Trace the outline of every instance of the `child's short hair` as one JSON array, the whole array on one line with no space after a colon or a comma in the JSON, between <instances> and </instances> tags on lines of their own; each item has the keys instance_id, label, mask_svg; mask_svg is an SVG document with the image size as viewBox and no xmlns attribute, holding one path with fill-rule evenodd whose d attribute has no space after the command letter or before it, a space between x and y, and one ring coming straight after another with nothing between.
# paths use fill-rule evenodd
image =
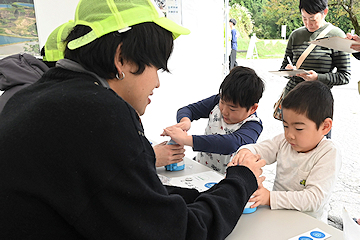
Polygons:
<instances>
[{"instance_id":1,"label":"child's short hair","mask_svg":"<svg viewBox=\"0 0 360 240\"><path fill-rule=\"evenodd\" d=\"M219 91L220 96L222 100L226 101L230 101L248 110L256 103L258 103L261 97L264 90L264 84L261 78L257 75L253 69L246 67L240 66L233 68L230 72L225 78L220 86Z\"/></svg>"},{"instance_id":2,"label":"child's short hair","mask_svg":"<svg viewBox=\"0 0 360 240\"><path fill-rule=\"evenodd\" d=\"M333 118L333 102L334 102L332 94L328 86L319 81L304 81L300 83L292 90L286 95L282 103L282 109L289 109L294 111L299 114L304 114L307 118L316 123L316 124L318 130L323 121L327 118Z\"/></svg>"}]
</instances>

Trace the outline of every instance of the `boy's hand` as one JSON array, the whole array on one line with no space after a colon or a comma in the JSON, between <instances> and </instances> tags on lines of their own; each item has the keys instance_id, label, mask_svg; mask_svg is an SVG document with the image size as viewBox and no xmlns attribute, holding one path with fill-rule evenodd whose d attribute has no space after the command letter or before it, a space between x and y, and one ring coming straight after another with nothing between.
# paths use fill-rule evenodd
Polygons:
<instances>
[{"instance_id":1,"label":"boy's hand","mask_svg":"<svg viewBox=\"0 0 360 240\"><path fill-rule=\"evenodd\" d=\"M180 128L184 131L187 132L191 127L191 122L189 118L185 117L183 117L180 121L180 122L170 127L176 127ZM161 136L168 136L165 132L164 130L163 133L162 132Z\"/></svg>"},{"instance_id":2,"label":"boy's hand","mask_svg":"<svg viewBox=\"0 0 360 240\"><path fill-rule=\"evenodd\" d=\"M170 126L165 129L163 134L166 136L170 136L172 140L179 144L180 145L184 146L185 145L193 147L193 143L192 136L187 134L187 133L180 128L175 126Z\"/></svg>"},{"instance_id":3,"label":"boy's hand","mask_svg":"<svg viewBox=\"0 0 360 240\"><path fill-rule=\"evenodd\" d=\"M191 127L191 120L187 117L183 117L178 124L174 125L175 126L180 128L185 131L189 131Z\"/></svg>"},{"instance_id":4,"label":"boy's hand","mask_svg":"<svg viewBox=\"0 0 360 240\"><path fill-rule=\"evenodd\" d=\"M245 148L238 151L238 152L232 159L228 166L240 165L245 158L247 157L254 156L254 154L249 150ZM261 156L257 157L260 158L260 157Z\"/></svg>"},{"instance_id":5,"label":"boy's hand","mask_svg":"<svg viewBox=\"0 0 360 240\"><path fill-rule=\"evenodd\" d=\"M156 159L156 167L159 167L175 163L181 162L183 159L185 155L184 153L185 151L184 147L179 145L169 145L165 144L168 143L165 141L153 147L155 153Z\"/></svg>"},{"instance_id":6,"label":"boy's hand","mask_svg":"<svg viewBox=\"0 0 360 240\"><path fill-rule=\"evenodd\" d=\"M250 201L248 202L256 202L249 208L254 208L259 206L260 205L266 205L270 206L270 191L265 188L262 183L260 184L259 185L258 190L255 191L252 196L254 196L248 200Z\"/></svg>"}]
</instances>

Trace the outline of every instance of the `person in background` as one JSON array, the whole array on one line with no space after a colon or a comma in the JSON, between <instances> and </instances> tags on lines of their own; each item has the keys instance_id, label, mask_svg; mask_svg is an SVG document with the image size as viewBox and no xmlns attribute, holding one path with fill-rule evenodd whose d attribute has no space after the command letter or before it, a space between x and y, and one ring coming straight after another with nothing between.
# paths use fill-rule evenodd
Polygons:
<instances>
[{"instance_id":1,"label":"person in background","mask_svg":"<svg viewBox=\"0 0 360 240\"><path fill-rule=\"evenodd\" d=\"M234 152L241 146L247 144L256 142L263 129L262 122L257 116L256 112L258 104L264 90L264 84L261 78L256 74L254 70L246 67L239 66L232 69L222 82L219 89L219 94L210 97L184 107L178 110L177 115L177 120L178 124L165 129L163 135L169 135L173 140L181 145L191 146L193 150L199 152L195 160L223 174L226 172L226 168ZM189 135L186 133L191 127L191 122L201 118L208 118L208 124L203 135Z\"/></svg>"},{"instance_id":2,"label":"person in background","mask_svg":"<svg viewBox=\"0 0 360 240\"><path fill-rule=\"evenodd\" d=\"M236 20L233 18L232 17L229 21L229 23L231 31L231 52L229 58L229 70L231 70L235 67L239 65L238 64L236 60L237 48L238 47L237 42L238 34L236 28L235 30Z\"/></svg>"},{"instance_id":3,"label":"person in background","mask_svg":"<svg viewBox=\"0 0 360 240\"><path fill-rule=\"evenodd\" d=\"M340 152L332 141L324 137L330 130L332 125L333 111L333 97L329 88L319 81L307 81L298 84L294 89L289 92L283 101L283 117L284 133L259 143L242 146L232 160L233 165L241 163L243 158L254 154L258 154L266 160L267 164L277 163L276 170L276 174L272 191L267 190L262 184L249 201L254 203L251 207L256 207L260 205L269 205L271 209L294 209L305 213L327 223L330 197L335 186L337 178L341 165L341 159Z\"/></svg>"},{"instance_id":4,"label":"person in background","mask_svg":"<svg viewBox=\"0 0 360 240\"><path fill-rule=\"evenodd\" d=\"M46 71L38 81L14 95L6 104L0 116L0 230L0 239L225 239L237 223L249 198L263 180L261 167L266 163L257 156L248 158L239 166L229 166L226 177L207 191L200 193L194 189L167 187L162 184L156 172L154 151L144 132L140 117L144 114L155 88L159 88L158 70L168 71L168 61L173 48L173 40L182 34L189 34L189 30L178 25L166 18L151 0L80 0L75 15L75 26L66 38L64 57L56 62L56 66Z\"/></svg>"},{"instance_id":5,"label":"person in background","mask_svg":"<svg viewBox=\"0 0 360 240\"><path fill-rule=\"evenodd\" d=\"M292 32L289 38L284 58L280 69L293 69L302 54L309 46L309 42L316 39L322 31L331 30L323 37L329 37L338 36L344 38L346 35L342 30L325 21L325 18L328 12L328 0L300 0L299 5L299 9L303 20L304 26L297 29ZM284 96L299 83L303 81L320 81L331 88L335 85L339 85L348 84L351 76L350 71L350 57L348 53L331 49L316 46L307 56L299 68L307 70L307 73L301 74L290 78L285 88ZM331 130L326 137L331 138ZM289 64L288 57L292 63L293 64ZM336 72L332 71L336 68Z\"/></svg>"},{"instance_id":6,"label":"person in background","mask_svg":"<svg viewBox=\"0 0 360 240\"><path fill-rule=\"evenodd\" d=\"M4 92L0 96L0 114L7 101L18 91L28 86L29 86L40 78L44 72L46 72L49 68L45 63L31 55L26 53L22 53L18 54L15 54L4 58L0 60L0 90Z\"/></svg>"}]
</instances>

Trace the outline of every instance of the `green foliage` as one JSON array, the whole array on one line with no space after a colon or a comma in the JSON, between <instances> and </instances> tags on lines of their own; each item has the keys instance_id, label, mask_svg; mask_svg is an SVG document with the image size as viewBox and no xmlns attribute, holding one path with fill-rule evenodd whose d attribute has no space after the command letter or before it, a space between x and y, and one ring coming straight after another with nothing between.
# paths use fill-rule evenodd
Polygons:
<instances>
[{"instance_id":1,"label":"green foliage","mask_svg":"<svg viewBox=\"0 0 360 240\"><path fill-rule=\"evenodd\" d=\"M233 4L229 12L229 14L230 18L234 18L237 22L238 23L234 26L240 34L241 38L248 38L248 36L252 33L253 29L253 24L250 13L249 13L248 9L238 4Z\"/></svg>"},{"instance_id":2,"label":"green foliage","mask_svg":"<svg viewBox=\"0 0 360 240\"><path fill-rule=\"evenodd\" d=\"M338 19L340 19L339 25L344 25L344 27L351 25L348 23L346 26L343 22L342 19L348 19L352 26L351 29L355 29L355 31L359 36L360 34L360 25L357 17L360 16L360 4L358 0L329 0L329 8L333 7L338 9L337 14ZM344 29L340 27L342 29L345 31Z\"/></svg>"},{"instance_id":3,"label":"green foliage","mask_svg":"<svg viewBox=\"0 0 360 240\"><path fill-rule=\"evenodd\" d=\"M40 55L40 50L39 45L36 41L35 43L31 42L32 43L26 43L24 47L23 46L23 51L29 54L34 55Z\"/></svg>"},{"instance_id":4,"label":"green foliage","mask_svg":"<svg viewBox=\"0 0 360 240\"><path fill-rule=\"evenodd\" d=\"M326 18L326 21L330 22L335 26L339 27L341 29L346 33L346 32L350 32L354 28L348 16L348 15L341 7L337 6L329 6L329 13Z\"/></svg>"},{"instance_id":5,"label":"green foliage","mask_svg":"<svg viewBox=\"0 0 360 240\"><path fill-rule=\"evenodd\" d=\"M254 24L253 31L259 38L274 39L281 37L281 25L287 25L287 39L291 32L303 25L300 12L298 8L299 0L229 0L230 7L231 6L238 4L247 8L252 16L252 20ZM329 12L326 18L326 20L346 32L350 32L353 28L357 34L360 34L360 26L357 17L360 16L360 0L329 0Z\"/></svg>"},{"instance_id":6,"label":"green foliage","mask_svg":"<svg viewBox=\"0 0 360 240\"><path fill-rule=\"evenodd\" d=\"M256 41L256 46L258 55L260 59L277 58L283 58L285 51L287 43L287 41L281 40L273 40L269 41L265 40L261 40L257 42ZM238 41L238 45L239 49L246 49L247 51L249 44L250 40L248 39L241 39L239 40ZM245 59L246 57L246 52L242 53L237 53L237 58L241 59Z\"/></svg>"},{"instance_id":7,"label":"green foliage","mask_svg":"<svg viewBox=\"0 0 360 240\"><path fill-rule=\"evenodd\" d=\"M302 26L303 25L300 13L298 9L298 5L294 4L294 0L267 0L267 3L264 7L263 18L264 16L264 22L272 25L272 31L268 34L268 38L272 39L281 38L281 25L287 25L286 37L288 38L292 31ZM274 30L274 24L277 27ZM261 37L260 35L257 36Z\"/></svg>"}]
</instances>

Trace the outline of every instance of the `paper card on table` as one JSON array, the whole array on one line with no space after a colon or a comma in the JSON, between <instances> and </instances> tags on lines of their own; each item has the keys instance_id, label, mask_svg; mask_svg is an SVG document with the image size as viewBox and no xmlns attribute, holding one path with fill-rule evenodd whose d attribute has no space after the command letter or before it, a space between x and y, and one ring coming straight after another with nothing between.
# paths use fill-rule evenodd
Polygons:
<instances>
[{"instance_id":1,"label":"paper card on table","mask_svg":"<svg viewBox=\"0 0 360 240\"><path fill-rule=\"evenodd\" d=\"M344 239L347 240L358 239L358 238L360 235L360 226L351 218L349 214L345 208L343 208L343 212L342 216L343 220L343 227Z\"/></svg>"},{"instance_id":2,"label":"paper card on table","mask_svg":"<svg viewBox=\"0 0 360 240\"><path fill-rule=\"evenodd\" d=\"M310 43L324 47L337 50L346 52L351 53L353 53L358 52L350 48L352 44L360 44L360 43L357 42L353 40L347 39L336 36L334 37L321 38L313 41L308 42Z\"/></svg>"},{"instance_id":3,"label":"paper card on table","mask_svg":"<svg viewBox=\"0 0 360 240\"><path fill-rule=\"evenodd\" d=\"M194 188L198 190L200 192L206 191L207 190L216 184L223 179L224 179L224 176L216 172L212 171L205 171L207 172L203 172L195 174L178 177L170 178L169 182L171 186L176 186L186 188Z\"/></svg>"},{"instance_id":4,"label":"paper card on table","mask_svg":"<svg viewBox=\"0 0 360 240\"><path fill-rule=\"evenodd\" d=\"M312 230L296 236L289 239L287 240L304 240L317 239L322 240L327 239L333 235L331 235L325 232L318 228L316 228Z\"/></svg>"},{"instance_id":5,"label":"paper card on table","mask_svg":"<svg viewBox=\"0 0 360 240\"><path fill-rule=\"evenodd\" d=\"M282 70L274 71L269 71L270 73L275 74L281 76L295 76L297 74L301 74L305 73L308 74L308 72L303 69L295 69L297 70L291 69L280 69Z\"/></svg>"}]
</instances>

